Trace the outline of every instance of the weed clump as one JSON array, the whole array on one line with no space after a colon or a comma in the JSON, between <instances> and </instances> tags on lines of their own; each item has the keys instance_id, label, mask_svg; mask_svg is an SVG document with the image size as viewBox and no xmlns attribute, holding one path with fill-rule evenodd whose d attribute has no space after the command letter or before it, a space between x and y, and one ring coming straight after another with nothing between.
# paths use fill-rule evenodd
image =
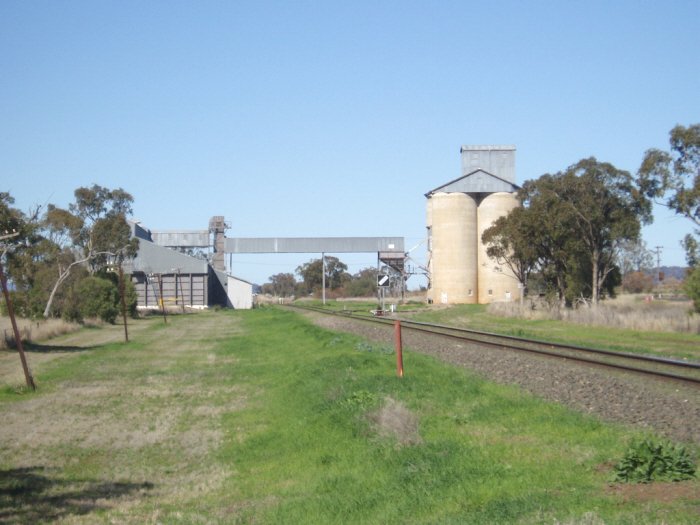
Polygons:
<instances>
[{"instance_id":1,"label":"weed clump","mask_svg":"<svg viewBox=\"0 0 700 525\"><path fill-rule=\"evenodd\" d=\"M681 446L676 446L667 441L658 442L651 439L643 439L631 443L623 458L614 468L615 474L614 481L628 483L648 483L654 481L680 481L694 478L696 470L693 460L685 447Z\"/></svg>"},{"instance_id":2,"label":"weed clump","mask_svg":"<svg viewBox=\"0 0 700 525\"><path fill-rule=\"evenodd\" d=\"M374 394L366 390L361 390L350 393L352 394L348 398L344 400L344 404L348 407L354 409L358 408L365 409L375 404L377 400L377 396Z\"/></svg>"},{"instance_id":3,"label":"weed clump","mask_svg":"<svg viewBox=\"0 0 700 525\"><path fill-rule=\"evenodd\" d=\"M375 352L386 355L393 354L394 350L390 347L385 345L381 346L376 346L366 342L359 342L356 346L357 350L363 352L369 352L371 353Z\"/></svg>"},{"instance_id":4,"label":"weed clump","mask_svg":"<svg viewBox=\"0 0 700 525\"><path fill-rule=\"evenodd\" d=\"M380 408L375 412L369 415L369 419L373 424L377 433L380 437L394 439L399 446L418 445L423 442L419 432L419 418L412 412L401 402L387 396L384 400Z\"/></svg>"}]
</instances>

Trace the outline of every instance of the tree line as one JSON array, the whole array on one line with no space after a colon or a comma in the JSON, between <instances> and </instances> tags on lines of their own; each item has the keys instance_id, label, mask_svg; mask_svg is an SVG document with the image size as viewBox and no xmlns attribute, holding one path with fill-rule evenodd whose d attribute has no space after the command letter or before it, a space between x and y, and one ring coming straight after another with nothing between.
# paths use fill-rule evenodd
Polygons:
<instances>
[{"instance_id":1,"label":"tree line","mask_svg":"<svg viewBox=\"0 0 700 525\"><path fill-rule=\"evenodd\" d=\"M663 205L691 222L697 228L682 241L689 269L684 288L700 313L700 124L686 126L678 125L670 131L670 150L647 149L636 176L592 157L580 161L562 171L525 182L517 194L522 205L496 221L481 237L489 255L511 270L522 285L548 294L564 306L583 301L595 304L621 284L623 276L641 272L649 263L649 254L640 238L642 225L652 222L652 203ZM2 263L12 283L12 294L17 312L25 317L62 317L73 321L96 316L113 322L118 313L117 277L111 270L138 251L138 239L133 238L126 217L132 213L133 197L121 188L111 189L96 185L75 189L73 202L65 209L52 205L25 213L14 207L14 198L7 192L0 192L0 233L17 232L13 239L2 241ZM376 292L377 268L366 268L352 275L338 257L325 257L326 288L337 296L373 296ZM323 261L317 258L299 266L295 272L272 275L262 291L280 296L302 296L321 291ZM125 293L130 310L135 311L137 298L129 281Z\"/></svg>"},{"instance_id":2,"label":"tree line","mask_svg":"<svg viewBox=\"0 0 700 525\"><path fill-rule=\"evenodd\" d=\"M0 192L0 230L18 234L3 247L4 263L12 286L12 298L17 314L26 317L60 317L70 321L80 321L88 317L98 317L109 322L114 322L119 313L120 297L116 270L124 260L135 256L138 249L138 239L132 238L131 229L125 218L132 213L133 197L121 188L112 190L95 184L91 187L80 187L74 191L74 200L66 209L50 204L26 213L14 207L14 198L7 192ZM134 314L136 309L136 296L132 284L127 282L124 292L127 307Z\"/></svg>"},{"instance_id":3,"label":"tree line","mask_svg":"<svg viewBox=\"0 0 700 525\"><path fill-rule=\"evenodd\" d=\"M685 127L679 124L670 131L670 151L650 149L646 151L636 176L593 157L583 159L562 171L525 182L516 195L522 205L496 221L482 236L488 255L510 269L525 289L547 295L566 307L581 302L596 304L605 296L612 296L619 285L631 292L647 291L654 283L649 271L653 264L652 255L641 238L641 226L653 222L652 207L654 203L667 207L700 227L700 123ZM263 287L263 292L280 296L305 295L320 291L322 276L322 259L316 259L298 267L296 271L299 281L290 273L275 274ZM338 295L372 296L376 291L376 269L368 268L354 275L347 274L347 266L334 257L326 257L326 285ZM696 230L682 240L689 269L684 284L685 290L694 303L695 310L700 312L700 230Z\"/></svg>"},{"instance_id":4,"label":"tree line","mask_svg":"<svg viewBox=\"0 0 700 525\"><path fill-rule=\"evenodd\" d=\"M369 267L352 274L348 272L348 266L335 256L325 256L325 271L324 268L323 259L313 259L297 267L294 273L279 273L269 277L269 281L262 286L262 292L268 294L280 297L303 297L312 294L320 295L324 282L324 272L326 290L334 297L368 297L375 296L377 292L377 277L379 273L379 269Z\"/></svg>"},{"instance_id":5,"label":"tree line","mask_svg":"<svg viewBox=\"0 0 700 525\"><path fill-rule=\"evenodd\" d=\"M510 269L526 290L548 296L565 307L579 303L596 304L605 296L612 296L620 285L632 292L647 291L654 282L648 271L653 265L652 256L641 238L641 226L653 222L652 207L654 203L667 207L700 227L700 123L686 127L679 125L670 130L670 151L651 149L646 151L636 176L593 157L583 159L562 171L526 181L516 194L521 205L496 221L482 236L488 255ZM320 291L322 276L322 260L317 259L297 267L298 282L292 273L274 274L263 288L264 292L279 296L304 295ZM334 257L326 257L326 285L338 295L372 296L376 291L376 269L368 268L353 276L347 273L347 266ZM685 291L694 302L694 309L700 312L700 230L696 229L682 240L689 269L684 284Z\"/></svg>"}]
</instances>

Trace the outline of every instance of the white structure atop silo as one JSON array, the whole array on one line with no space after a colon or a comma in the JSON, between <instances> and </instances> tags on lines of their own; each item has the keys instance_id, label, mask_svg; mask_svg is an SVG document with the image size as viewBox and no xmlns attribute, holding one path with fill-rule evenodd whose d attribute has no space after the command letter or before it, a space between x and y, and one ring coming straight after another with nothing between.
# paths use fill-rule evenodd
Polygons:
<instances>
[{"instance_id":1,"label":"white structure atop silo","mask_svg":"<svg viewBox=\"0 0 700 525\"><path fill-rule=\"evenodd\" d=\"M519 205L515 195L519 187L515 184L515 147L508 145L492 145L488 146L463 146L460 151L462 176L427 193L428 267L430 276L427 299L439 304L484 303L515 300L521 293L517 280L510 270L487 256L486 247L481 244L481 236L499 217L507 215L513 208Z\"/></svg>"}]
</instances>

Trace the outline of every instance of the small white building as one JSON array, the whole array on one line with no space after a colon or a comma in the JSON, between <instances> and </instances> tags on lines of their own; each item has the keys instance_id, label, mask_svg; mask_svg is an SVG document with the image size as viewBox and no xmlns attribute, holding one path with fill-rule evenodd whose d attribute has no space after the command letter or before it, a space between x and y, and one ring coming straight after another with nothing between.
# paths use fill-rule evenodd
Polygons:
<instances>
[{"instance_id":1,"label":"small white building","mask_svg":"<svg viewBox=\"0 0 700 525\"><path fill-rule=\"evenodd\" d=\"M237 309L251 309L253 306L253 284L231 275L228 275L227 284L227 288L228 306Z\"/></svg>"}]
</instances>

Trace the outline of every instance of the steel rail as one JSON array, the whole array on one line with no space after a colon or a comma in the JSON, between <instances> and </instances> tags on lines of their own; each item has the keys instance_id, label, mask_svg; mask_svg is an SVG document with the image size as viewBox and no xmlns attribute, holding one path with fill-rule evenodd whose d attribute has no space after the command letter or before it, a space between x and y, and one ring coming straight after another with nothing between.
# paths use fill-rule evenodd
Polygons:
<instances>
[{"instance_id":1,"label":"steel rail","mask_svg":"<svg viewBox=\"0 0 700 525\"><path fill-rule=\"evenodd\" d=\"M469 341L486 346L526 352L562 359L568 359L574 361L662 378L689 383L694 386L700 386L700 378L693 377L606 361L569 353L565 354L541 348L534 348L515 344L522 343L541 346L564 351L581 353L585 352L613 358L646 362L650 364L678 368L700 369L700 363L682 361L659 357L597 349L594 348L541 341L448 326L401 319L393 319L355 315L351 312L345 311L332 311L324 308L296 305L289 305L295 308L385 325L390 325L396 320L400 320L403 326L408 329L430 334L443 336L463 341ZM474 336L483 336L495 339L490 341ZM441 330L447 330L458 333L447 333Z\"/></svg>"},{"instance_id":2,"label":"steel rail","mask_svg":"<svg viewBox=\"0 0 700 525\"><path fill-rule=\"evenodd\" d=\"M518 342L539 345L571 351L580 351L609 356L667 365L684 368L700 369L700 363L676 360L662 357L600 349L539 340L499 334L468 329L401 319L402 324L408 324L430 328L446 329L469 334L479 335Z\"/></svg>"}]
</instances>

